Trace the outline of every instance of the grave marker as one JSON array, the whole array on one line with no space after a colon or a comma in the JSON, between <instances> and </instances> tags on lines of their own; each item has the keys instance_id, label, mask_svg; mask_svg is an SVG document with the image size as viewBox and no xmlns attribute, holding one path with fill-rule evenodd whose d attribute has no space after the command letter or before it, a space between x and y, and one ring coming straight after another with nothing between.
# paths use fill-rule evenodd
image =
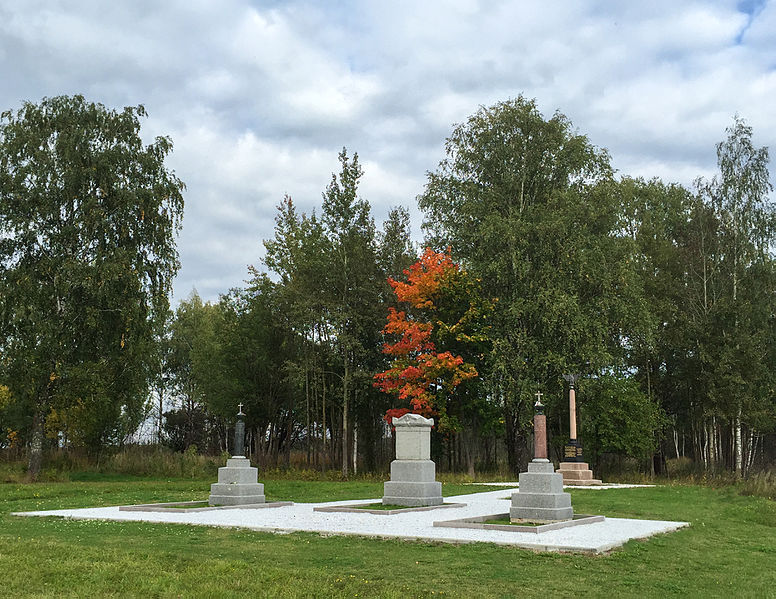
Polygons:
<instances>
[{"instance_id":1,"label":"grave marker","mask_svg":"<svg viewBox=\"0 0 776 599\"><path fill-rule=\"evenodd\" d=\"M435 481L435 463L430 460L430 431L434 421L420 415L408 413L401 417L391 419L396 433L396 458L391 464L391 480L384 483L384 496L382 501L383 505L398 505L411 507L441 505L443 501L441 490L441 483Z\"/></svg>"}]
</instances>

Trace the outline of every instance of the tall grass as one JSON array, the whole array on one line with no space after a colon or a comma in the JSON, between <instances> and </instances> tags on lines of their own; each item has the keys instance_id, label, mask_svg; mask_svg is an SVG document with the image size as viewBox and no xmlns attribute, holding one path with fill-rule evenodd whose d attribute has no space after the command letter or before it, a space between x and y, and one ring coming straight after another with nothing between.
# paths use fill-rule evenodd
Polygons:
<instances>
[{"instance_id":1,"label":"tall grass","mask_svg":"<svg viewBox=\"0 0 776 599\"><path fill-rule=\"evenodd\" d=\"M198 455L195 447L179 454L163 446L130 446L115 452L103 454L96 457L90 457L83 453L59 451L46 455L40 480L46 482L65 482L73 480L86 480L111 476L127 476L151 478L171 478L214 479L217 475L217 468L225 465L226 455L217 457ZM0 479L4 482L23 482L26 476L26 464L21 461L0 463Z\"/></svg>"},{"instance_id":2,"label":"tall grass","mask_svg":"<svg viewBox=\"0 0 776 599\"><path fill-rule=\"evenodd\" d=\"M776 471L771 470L757 473L749 476L740 483L741 489L740 491L742 495L751 495L755 496L766 497L772 500L776 500Z\"/></svg>"},{"instance_id":3,"label":"tall grass","mask_svg":"<svg viewBox=\"0 0 776 599\"><path fill-rule=\"evenodd\" d=\"M197 454L195 447L181 453L159 445L135 445L94 457L82 453L60 451L49 454L44 462L45 466L40 478L41 482L60 482L98 480L126 477L208 480L215 481L218 467L224 466L228 455L206 456ZM605 482L643 483L677 485L697 485L715 488L734 487L743 495L754 495L776 500L776 470L752 473L742 479L728 471L708 472L686 459L668 460L666 475L657 477L631 470L604 475ZM300 462L292 461L292 467L260 468L259 478L272 480L323 481L341 481L342 477L339 469L320 470L306 467ZM464 484L476 482L513 481L518 478L507 469L496 472L479 472L473 477L465 473L437 472L437 480L449 484ZM0 482L23 482L26 478L26 464L22 459L9 460L7 455L0 462ZM387 470L376 472L361 472L348 478L353 481L382 482L390 478Z\"/></svg>"}]
</instances>

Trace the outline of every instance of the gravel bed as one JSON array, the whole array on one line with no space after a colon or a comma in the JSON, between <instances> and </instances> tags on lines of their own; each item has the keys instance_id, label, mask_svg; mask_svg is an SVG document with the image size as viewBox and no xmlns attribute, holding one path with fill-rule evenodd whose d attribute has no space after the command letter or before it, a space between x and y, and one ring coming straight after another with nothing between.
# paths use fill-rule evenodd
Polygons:
<instances>
[{"instance_id":1,"label":"gravel bed","mask_svg":"<svg viewBox=\"0 0 776 599\"><path fill-rule=\"evenodd\" d=\"M365 513L314 512L315 507L353 504L353 500L322 503L301 503L265 510L238 509L188 513L142 512L120 511L118 506L112 507L56 510L15 513L19 516L57 516L75 519L94 519L124 521L137 521L244 528L281 533L304 531L326 534L350 535L459 543L484 542L515 546L541 551L573 551L599 553L611 550L634 538L645 538L655 534L671 532L688 525L684 522L642 520L607 517L605 521L537 534L507 531L464 529L434 527L433 522L509 512L510 500L504 498L504 488L495 491L450 497L444 499L468 505L451 511L445 509L396 514L389 516Z\"/></svg>"}]
</instances>

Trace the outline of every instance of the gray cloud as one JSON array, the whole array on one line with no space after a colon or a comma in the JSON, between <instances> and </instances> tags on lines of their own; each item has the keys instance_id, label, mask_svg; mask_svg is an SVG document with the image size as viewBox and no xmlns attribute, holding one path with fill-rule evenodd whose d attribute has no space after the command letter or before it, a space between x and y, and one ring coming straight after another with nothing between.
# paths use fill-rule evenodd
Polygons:
<instances>
[{"instance_id":1,"label":"gray cloud","mask_svg":"<svg viewBox=\"0 0 776 599\"><path fill-rule=\"evenodd\" d=\"M170 164L187 184L185 224L179 243L183 267L174 287L177 300L185 297L194 286L208 300L244 281L247 264L260 264L262 239L271 236L276 203L288 192L303 211L318 205L342 146L358 152L366 169L361 194L371 201L379 223L392 205L411 207L416 235L420 236L420 217L414 203L429 171L442 159L444 137L479 106L523 94L537 99L546 116L559 109L595 144L609 148L619 172L686 183L714 172L714 146L737 111L753 125L758 145L773 145L776 129L770 108L776 87L776 47L771 41L776 22L775 2L566 2L461 0L457 2L251 2L247 0L154 2L6 0L0 7L0 109L50 95L80 93L114 107L143 103L150 113L143 135L171 135L176 145Z\"/></svg>"}]
</instances>

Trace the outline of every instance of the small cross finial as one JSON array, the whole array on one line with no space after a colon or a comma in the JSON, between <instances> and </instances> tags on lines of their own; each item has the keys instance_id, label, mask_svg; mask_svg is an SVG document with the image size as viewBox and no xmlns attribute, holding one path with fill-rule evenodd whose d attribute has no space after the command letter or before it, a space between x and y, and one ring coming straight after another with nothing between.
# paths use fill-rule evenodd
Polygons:
<instances>
[{"instance_id":1,"label":"small cross finial","mask_svg":"<svg viewBox=\"0 0 776 599\"><path fill-rule=\"evenodd\" d=\"M243 404L241 403L239 403L238 406L239 411L238 412L238 416L243 416L245 415L242 411Z\"/></svg>"},{"instance_id":2,"label":"small cross finial","mask_svg":"<svg viewBox=\"0 0 776 599\"><path fill-rule=\"evenodd\" d=\"M534 406L537 415L542 415L543 413L544 405L542 404L541 397L544 395L539 391L538 390L536 394L537 400Z\"/></svg>"}]
</instances>

